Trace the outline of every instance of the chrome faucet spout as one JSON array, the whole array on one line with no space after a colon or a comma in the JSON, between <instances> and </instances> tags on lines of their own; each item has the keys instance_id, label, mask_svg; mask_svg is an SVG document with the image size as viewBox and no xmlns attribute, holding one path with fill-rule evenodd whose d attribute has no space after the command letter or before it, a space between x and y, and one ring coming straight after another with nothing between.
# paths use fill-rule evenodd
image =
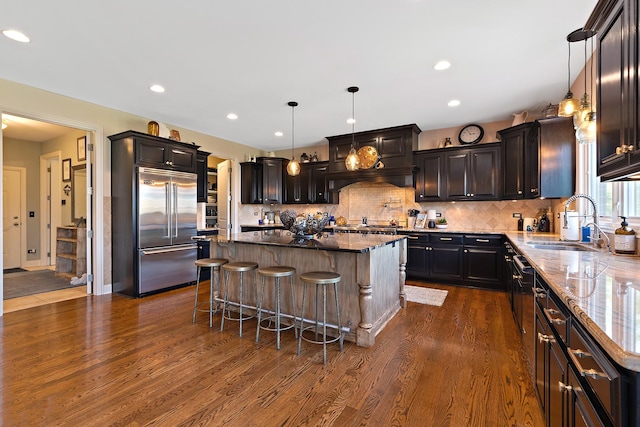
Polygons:
<instances>
[{"instance_id":1,"label":"chrome faucet spout","mask_svg":"<svg viewBox=\"0 0 640 427\"><path fill-rule=\"evenodd\" d=\"M590 196L586 194L576 194L567 199L564 205L564 219L563 228L568 229L568 219L567 215L568 211L567 212L568 207L571 203L579 198L583 198L589 201L593 208L593 222L597 227L598 223L598 217L596 203L594 199Z\"/></svg>"},{"instance_id":2,"label":"chrome faucet spout","mask_svg":"<svg viewBox=\"0 0 640 427\"><path fill-rule=\"evenodd\" d=\"M605 241L606 239L607 249L609 253L613 254L610 240L607 234L603 231L602 230L598 224L594 222L590 222L590 223L585 224L585 227L592 225L594 226L594 229L597 233L597 235L594 234L592 241L594 237L595 239L594 243L597 244L600 237L603 237Z\"/></svg>"}]
</instances>

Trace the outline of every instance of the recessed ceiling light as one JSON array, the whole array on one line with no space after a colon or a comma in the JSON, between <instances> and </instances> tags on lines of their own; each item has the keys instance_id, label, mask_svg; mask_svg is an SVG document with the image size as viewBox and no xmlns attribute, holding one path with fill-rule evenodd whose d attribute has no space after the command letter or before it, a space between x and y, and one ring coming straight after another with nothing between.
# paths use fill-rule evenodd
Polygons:
<instances>
[{"instance_id":1,"label":"recessed ceiling light","mask_svg":"<svg viewBox=\"0 0 640 427\"><path fill-rule=\"evenodd\" d=\"M30 42L30 40L26 35L21 32L20 31L7 29L2 31L3 35L15 41L26 43Z\"/></svg>"},{"instance_id":2,"label":"recessed ceiling light","mask_svg":"<svg viewBox=\"0 0 640 427\"><path fill-rule=\"evenodd\" d=\"M451 63L445 60L442 60L435 64L433 68L439 71L448 69L451 65Z\"/></svg>"},{"instance_id":3,"label":"recessed ceiling light","mask_svg":"<svg viewBox=\"0 0 640 427\"><path fill-rule=\"evenodd\" d=\"M165 88L163 86L156 84L149 86L149 88L150 90L157 93L161 93L165 92Z\"/></svg>"},{"instance_id":4,"label":"recessed ceiling light","mask_svg":"<svg viewBox=\"0 0 640 427\"><path fill-rule=\"evenodd\" d=\"M455 107L459 106L461 102L458 100L454 99L450 101L449 101L447 105L450 107Z\"/></svg>"},{"instance_id":5,"label":"recessed ceiling light","mask_svg":"<svg viewBox=\"0 0 640 427\"><path fill-rule=\"evenodd\" d=\"M239 118L238 117L237 114L233 113L229 113L226 117L231 120L235 120Z\"/></svg>"},{"instance_id":6,"label":"recessed ceiling light","mask_svg":"<svg viewBox=\"0 0 640 427\"><path fill-rule=\"evenodd\" d=\"M279 137L283 136L283 132L279 131L277 131L273 134L278 137Z\"/></svg>"}]
</instances>

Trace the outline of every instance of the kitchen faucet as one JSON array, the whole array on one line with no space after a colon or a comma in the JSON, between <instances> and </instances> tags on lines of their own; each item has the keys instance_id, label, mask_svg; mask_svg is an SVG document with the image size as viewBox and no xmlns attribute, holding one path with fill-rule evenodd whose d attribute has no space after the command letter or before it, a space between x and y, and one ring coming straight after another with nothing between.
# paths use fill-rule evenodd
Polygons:
<instances>
[{"instance_id":1,"label":"kitchen faucet","mask_svg":"<svg viewBox=\"0 0 640 427\"><path fill-rule=\"evenodd\" d=\"M567 199L564 205L564 221L563 228L568 229L568 218L567 211L569 204L578 199L579 198L583 198L589 201L593 208L593 221L586 224L585 223L585 227L592 225L594 226L594 235L592 239L593 243L597 243L600 237L604 237L607 243L607 248L610 253L612 253L611 247L610 240L606 233L602 231L602 230L598 224L598 220L597 209L595 201L591 196L584 194L576 194ZM596 231L599 234L595 235Z\"/></svg>"},{"instance_id":2,"label":"kitchen faucet","mask_svg":"<svg viewBox=\"0 0 640 427\"><path fill-rule=\"evenodd\" d=\"M568 218L567 211L568 207L571 203L579 198L583 198L587 200L592 204L593 210L593 223L598 225L598 220L597 209L595 201L592 197L586 194L575 194L566 201L564 205L564 221L563 228L568 230Z\"/></svg>"}]
</instances>

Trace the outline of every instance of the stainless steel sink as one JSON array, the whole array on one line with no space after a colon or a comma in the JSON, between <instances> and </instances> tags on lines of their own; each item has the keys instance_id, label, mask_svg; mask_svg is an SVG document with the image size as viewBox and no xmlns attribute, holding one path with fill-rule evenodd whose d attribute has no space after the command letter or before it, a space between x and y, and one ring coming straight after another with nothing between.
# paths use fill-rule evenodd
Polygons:
<instances>
[{"instance_id":1,"label":"stainless steel sink","mask_svg":"<svg viewBox=\"0 0 640 427\"><path fill-rule=\"evenodd\" d=\"M544 241L535 241L531 242L527 242L526 245L534 249L560 250L561 251L579 251L594 252L598 250L578 243L565 242Z\"/></svg>"}]
</instances>

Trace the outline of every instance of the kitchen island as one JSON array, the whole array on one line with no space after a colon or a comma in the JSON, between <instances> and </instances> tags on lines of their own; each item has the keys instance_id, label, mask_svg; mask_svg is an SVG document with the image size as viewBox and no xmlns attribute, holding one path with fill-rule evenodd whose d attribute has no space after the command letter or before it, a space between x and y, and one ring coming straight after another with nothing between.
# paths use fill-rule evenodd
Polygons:
<instances>
[{"instance_id":1,"label":"kitchen island","mask_svg":"<svg viewBox=\"0 0 640 427\"><path fill-rule=\"evenodd\" d=\"M301 273L313 271L330 271L338 273L343 277L339 285L340 313L345 339L354 342L359 346L370 347L375 343L375 337L401 308L406 306L405 292L406 236L346 233L337 234L325 233L313 239L299 239L287 230L267 230L240 233L227 236L215 236L211 238L211 257L225 258L231 261L252 261L263 267L277 265L287 265L296 268L295 288L295 311L300 314L302 302L302 287L298 279ZM266 286L264 307L274 307L272 287ZM287 298L283 298L282 311L292 315L293 307ZM246 304L255 306L255 296L253 292L244 292ZM313 292L305 308L305 313L315 313ZM335 309L332 304L327 304L327 319L336 319Z\"/></svg>"}]
</instances>

